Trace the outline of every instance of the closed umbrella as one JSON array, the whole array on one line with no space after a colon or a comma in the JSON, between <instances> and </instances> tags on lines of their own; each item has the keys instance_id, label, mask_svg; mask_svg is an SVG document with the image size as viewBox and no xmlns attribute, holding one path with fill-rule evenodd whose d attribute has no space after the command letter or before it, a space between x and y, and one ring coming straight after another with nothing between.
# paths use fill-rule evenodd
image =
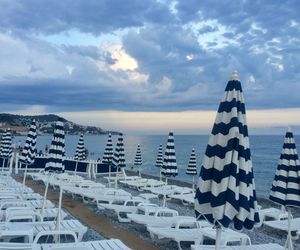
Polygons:
<instances>
[{"instance_id":1,"label":"closed umbrella","mask_svg":"<svg viewBox=\"0 0 300 250\"><path fill-rule=\"evenodd\" d=\"M163 148L161 143L159 146L156 162L155 165L155 167L159 168L160 177L160 181L162 180L161 169L163 165Z\"/></svg>"},{"instance_id":2,"label":"closed umbrella","mask_svg":"<svg viewBox=\"0 0 300 250\"><path fill-rule=\"evenodd\" d=\"M120 132L116 147L114 153L112 162L117 169L115 183L115 188L117 188L118 174L119 169L123 169L126 167L125 160L125 155L123 139L123 134L121 133Z\"/></svg>"},{"instance_id":3,"label":"closed umbrella","mask_svg":"<svg viewBox=\"0 0 300 250\"><path fill-rule=\"evenodd\" d=\"M5 161L7 158L7 162L8 164L10 157L11 159L12 153L12 141L11 132L10 128L7 128L3 134L2 136L1 145L1 157L3 160L2 166L2 170L4 170L5 165Z\"/></svg>"},{"instance_id":4,"label":"closed umbrella","mask_svg":"<svg viewBox=\"0 0 300 250\"><path fill-rule=\"evenodd\" d=\"M26 177L27 173L28 165L32 165L34 163L36 154L36 143L37 135L36 128L36 124L35 120L33 120L30 125L26 140L21 155L20 160L24 165L25 163L25 168L23 180L23 185L25 185Z\"/></svg>"},{"instance_id":5,"label":"closed umbrella","mask_svg":"<svg viewBox=\"0 0 300 250\"><path fill-rule=\"evenodd\" d=\"M139 171L139 175L141 178L141 173L142 157L140 145L139 146L138 144L136 153L135 157L134 164L137 168L138 166Z\"/></svg>"},{"instance_id":6,"label":"closed umbrella","mask_svg":"<svg viewBox=\"0 0 300 250\"><path fill-rule=\"evenodd\" d=\"M78 141L75 153L75 157L74 158L76 162L75 169L75 173L74 173L76 176L78 164L79 161L82 161L86 159L86 155L84 143L84 139L83 134L81 134Z\"/></svg>"},{"instance_id":7,"label":"closed umbrella","mask_svg":"<svg viewBox=\"0 0 300 250\"><path fill-rule=\"evenodd\" d=\"M288 213L288 232L287 239L285 247L290 250L293 250L292 237L290 228L291 220L291 207L300 207L300 167L298 155L294 138L291 129L289 129L285 136L284 141L283 147L272 186L270 196L270 200L279 204L283 206L287 209Z\"/></svg>"},{"instance_id":8,"label":"closed umbrella","mask_svg":"<svg viewBox=\"0 0 300 250\"><path fill-rule=\"evenodd\" d=\"M164 177L165 177L166 181L166 184L167 186L168 178L172 177L176 177L178 174L177 164L176 160L175 147L174 137L173 132L169 132L166 148L164 156L163 164L161 172ZM163 204L164 207L166 204L166 195L164 195Z\"/></svg>"},{"instance_id":9,"label":"closed umbrella","mask_svg":"<svg viewBox=\"0 0 300 250\"><path fill-rule=\"evenodd\" d=\"M102 162L109 165L109 180L108 182L110 188L111 182L111 167L113 155L113 150L112 137L110 132L108 136L107 142L104 153L102 160Z\"/></svg>"},{"instance_id":10,"label":"closed umbrella","mask_svg":"<svg viewBox=\"0 0 300 250\"><path fill-rule=\"evenodd\" d=\"M53 137L48 154L48 158L47 162L45 166L45 172L48 172L48 177L50 172L59 173L63 173L65 169L64 163L65 155L65 134L64 129L63 122L61 118L59 118L59 119L56 123L54 131ZM62 199L63 189L61 185L60 186L59 203L57 219L56 224L56 229L59 230L61 218L61 211ZM49 176L47 181L46 186L44 198L44 202L42 211L43 213L44 209L47 193L49 182Z\"/></svg>"},{"instance_id":11,"label":"closed umbrella","mask_svg":"<svg viewBox=\"0 0 300 250\"><path fill-rule=\"evenodd\" d=\"M204 218L216 226L216 249L220 249L221 227L228 228L232 222L235 229L240 230L244 228L248 229L252 229L259 220L257 209L257 204L250 149L246 119L246 113L243 94L241 84L238 79L237 72L233 72L232 79L227 85L217 113L216 119L209 140L203 160L196 192L195 203L195 212L198 219Z\"/></svg>"},{"instance_id":12,"label":"closed umbrella","mask_svg":"<svg viewBox=\"0 0 300 250\"><path fill-rule=\"evenodd\" d=\"M190 175L193 177L192 188L194 192L194 178L196 174L197 176L197 167L195 151L193 148L192 151L189 161L186 171L187 176L188 175Z\"/></svg>"}]
</instances>

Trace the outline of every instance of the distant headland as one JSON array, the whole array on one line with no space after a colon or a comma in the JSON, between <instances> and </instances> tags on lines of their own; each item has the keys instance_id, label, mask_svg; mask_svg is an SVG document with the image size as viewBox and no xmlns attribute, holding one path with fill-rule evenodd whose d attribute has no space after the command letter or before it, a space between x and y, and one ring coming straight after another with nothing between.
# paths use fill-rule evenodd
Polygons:
<instances>
[{"instance_id":1,"label":"distant headland","mask_svg":"<svg viewBox=\"0 0 300 250\"><path fill-rule=\"evenodd\" d=\"M37 125L37 131L39 135L44 135L53 134L55 123L58 119L58 117L62 119L64 123L65 133L71 135L77 135L81 133L86 134L98 135L110 133L115 134L119 132L106 130L102 128L94 126L86 126L77 124L67 120L64 118L54 114L38 115L33 116L15 115L17 114L0 113L0 132L2 132L9 127L14 135L27 135L29 125L34 118Z\"/></svg>"}]
</instances>

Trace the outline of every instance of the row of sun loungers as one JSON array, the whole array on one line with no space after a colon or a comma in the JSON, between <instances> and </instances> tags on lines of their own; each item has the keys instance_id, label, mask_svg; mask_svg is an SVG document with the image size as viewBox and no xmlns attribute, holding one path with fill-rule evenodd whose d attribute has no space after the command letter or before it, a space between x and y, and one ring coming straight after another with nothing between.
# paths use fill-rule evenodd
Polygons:
<instances>
[{"instance_id":1,"label":"row of sun loungers","mask_svg":"<svg viewBox=\"0 0 300 250\"><path fill-rule=\"evenodd\" d=\"M175 199L179 200L185 205L194 204L194 193L192 189L173 185L167 185L161 181L142 178L137 176L129 178L118 176L119 182L128 187L137 189L144 192L138 197L134 197L129 193L121 189L109 188L102 184L85 180L78 176L73 178L65 175L62 180L54 179L58 177L46 178L45 177L39 178L45 182L48 181L53 186L60 185L67 192L74 196L78 196L82 198L84 202L96 202L98 209L109 209L115 212L120 222L133 222L145 226L153 239L170 239L176 241L180 250L182 241L189 241L193 243L192 249L210 249L210 246L205 245L207 240L214 241L216 236L215 230L210 224L205 221L197 222L194 217L182 216L176 211L165 207L161 207L148 201L150 199L161 196L166 196L170 199ZM251 239L245 234L228 229L221 233L221 244L224 249L284 249L278 245L274 244L251 245ZM284 230L287 227L282 224L287 224L285 219L287 218L286 212L279 209L271 208L260 210L260 216L263 222L266 219L272 219L275 221L265 221L264 225ZM295 223L295 236L299 228L296 225L299 221ZM234 243L243 246L230 246ZM114 177L110 177L110 181L114 181Z\"/></svg>"},{"instance_id":2,"label":"row of sun loungers","mask_svg":"<svg viewBox=\"0 0 300 250\"><path fill-rule=\"evenodd\" d=\"M95 250L102 249L130 249L118 240L108 240L98 241L80 242L87 231L87 227L79 221L75 219L67 219L67 214L61 210L61 220L59 224L55 221L58 211L54 204L47 200L45 203L42 196L34 193L30 188L23 187L17 182L9 176L0 175L0 187L6 191L0 192L0 250L19 249L31 249L35 250L54 249L58 250L63 249L65 250L70 249L74 250L79 249L91 249ZM50 178L38 176L49 181ZM20 243L15 243L16 240L21 241ZM67 243L61 243L65 239ZM66 182L68 177L64 176ZM42 208L44 203L44 208Z\"/></svg>"}]
</instances>

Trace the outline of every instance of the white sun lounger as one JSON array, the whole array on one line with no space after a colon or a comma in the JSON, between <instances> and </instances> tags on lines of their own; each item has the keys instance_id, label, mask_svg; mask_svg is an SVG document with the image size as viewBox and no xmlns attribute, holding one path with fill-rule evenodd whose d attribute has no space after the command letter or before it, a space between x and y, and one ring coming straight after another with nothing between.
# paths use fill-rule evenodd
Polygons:
<instances>
[{"instance_id":1,"label":"white sun lounger","mask_svg":"<svg viewBox=\"0 0 300 250\"><path fill-rule=\"evenodd\" d=\"M267 221L263 222L263 224L269 227L280 230L288 232L288 220L278 220L276 221ZM294 236L295 234L297 238L299 236L295 233L298 231L300 231L300 218L295 218L291 219L291 231Z\"/></svg>"},{"instance_id":2,"label":"white sun lounger","mask_svg":"<svg viewBox=\"0 0 300 250\"><path fill-rule=\"evenodd\" d=\"M43 200L26 200L26 201L19 199L7 199L9 200L4 200L0 201L0 210L3 210L9 207L18 207L16 206L25 207L30 207L35 209L39 209L42 208L43 204ZM45 208L53 208L56 206L51 201L47 200L46 200L45 204Z\"/></svg>"},{"instance_id":3,"label":"white sun lounger","mask_svg":"<svg viewBox=\"0 0 300 250\"><path fill-rule=\"evenodd\" d=\"M288 219L288 212L281 209L271 207L271 208L260 209L258 210L261 223L262 224L265 220L269 219L274 220L283 220Z\"/></svg>"},{"instance_id":4,"label":"white sun lounger","mask_svg":"<svg viewBox=\"0 0 300 250\"><path fill-rule=\"evenodd\" d=\"M118 218L119 222L128 222L132 221L126 216L129 214L130 214L134 213L137 209L138 207L143 206L149 206L158 207L158 205L150 203L145 203L146 200L140 197L133 197L133 198L125 200L118 200L114 201L110 204L103 204L101 205L103 208L113 210L116 214Z\"/></svg>"},{"instance_id":5,"label":"white sun lounger","mask_svg":"<svg viewBox=\"0 0 300 250\"><path fill-rule=\"evenodd\" d=\"M277 244L272 244L262 244L256 245L238 246L229 246L221 247L221 250L284 250L284 247L281 246ZM212 245L191 245L191 249L194 250L214 250L216 246Z\"/></svg>"},{"instance_id":6,"label":"white sun lounger","mask_svg":"<svg viewBox=\"0 0 300 250\"><path fill-rule=\"evenodd\" d=\"M192 191L192 193L184 194L173 194L168 196L169 198L181 201L183 205L194 205L195 199L195 195Z\"/></svg>"},{"instance_id":7,"label":"white sun lounger","mask_svg":"<svg viewBox=\"0 0 300 250\"><path fill-rule=\"evenodd\" d=\"M39 232L55 230L56 225L54 221L48 221L44 222L18 222L0 223L0 229L1 227L0 234L0 240L3 234L7 235L9 232L9 235L18 235L18 233L14 233L21 231L26 232L32 230L33 230L33 236L37 236ZM83 225L77 220L63 220L60 224L60 230L65 231L72 231L76 234L79 241L80 241L87 230L87 227Z\"/></svg>"},{"instance_id":8,"label":"white sun lounger","mask_svg":"<svg viewBox=\"0 0 300 250\"><path fill-rule=\"evenodd\" d=\"M146 207L140 206L142 207L137 207L137 209L135 213L129 214L127 216L130 220L138 224L145 225L143 226L150 227L169 227L175 222L182 219L194 219L194 217L188 216L179 216L177 211L175 210L164 207L156 207L144 206Z\"/></svg>"},{"instance_id":9,"label":"white sun lounger","mask_svg":"<svg viewBox=\"0 0 300 250\"><path fill-rule=\"evenodd\" d=\"M112 239L108 240L93 241L83 242L69 243L51 244L42 244L42 250L130 250L123 242L117 239ZM40 250L40 248L35 249L34 247L33 250Z\"/></svg>"},{"instance_id":10,"label":"white sun lounger","mask_svg":"<svg viewBox=\"0 0 300 250\"><path fill-rule=\"evenodd\" d=\"M202 240L201 234L202 234L201 228L204 228L211 227L211 224L204 220L200 221L196 221L196 218L192 217L191 219L185 220L187 219L178 220L176 224L171 225L171 227L162 228L152 227L147 227L148 232L149 230L150 235L153 240L156 238L159 239L170 239L176 241L179 249L181 250L181 242L193 242L196 244L200 244Z\"/></svg>"},{"instance_id":11,"label":"white sun lounger","mask_svg":"<svg viewBox=\"0 0 300 250\"><path fill-rule=\"evenodd\" d=\"M127 185L132 188L135 188L139 190L143 190L145 191L149 189L150 188L157 187L165 185L165 183L164 182L153 179L143 179L141 180L134 181L128 182L127 181Z\"/></svg>"},{"instance_id":12,"label":"white sun lounger","mask_svg":"<svg viewBox=\"0 0 300 250\"><path fill-rule=\"evenodd\" d=\"M4 221L9 222L17 220L22 221L22 218L29 218L30 215L32 219L32 221L38 221L53 220L57 217L58 209L56 208L45 208L43 211L43 215L41 209L35 209L28 207L10 207L5 210L1 210L0 212L1 220ZM61 211L61 219L62 219L66 218L67 214L62 210Z\"/></svg>"}]
</instances>

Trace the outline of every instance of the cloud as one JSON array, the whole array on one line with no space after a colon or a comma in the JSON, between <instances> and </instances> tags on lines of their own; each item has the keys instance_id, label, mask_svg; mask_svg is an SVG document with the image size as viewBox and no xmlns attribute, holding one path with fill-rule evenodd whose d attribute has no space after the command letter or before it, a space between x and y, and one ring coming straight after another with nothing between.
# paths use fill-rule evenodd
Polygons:
<instances>
[{"instance_id":1,"label":"cloud","mask_svg":"<svg viewBox=\"0 0 300 250\"><path fill-rule=\"evenodd\" d=\"M124 1L117 0L109 1L50 1L44 2L29 0L25 2L20 0L14 1L0 0L0 47L0 83L2 94L0 106L4 109L22 110L29 105L41 106L50 112L65 111L112 110L142 112L158 111L171 112L182 112L186 110L216 110L227 82L233 70L238 69L248 107L252 109L296 108L300 106L298 95L300 88L300 59L299 55L300 19L298 14L299 4L296 0L283 3L251 1L200 1L193 0L179 1L168 0Z\"/></svg>"},{"instance_id":2,"label":"cloud","mask_svg":"<svg viewBox=\"0 0 300 250\"><path fill-rule=\"evenodd\" d=\"M0 17L0 26L2 30L13 30L19 32L29 32L47 34L54 34L72 29L76 29L82 32L91 33L97 35L119 29L131 27L138 27L143 26L145 22L153 22L166 23L172 21L173 17L167 5L159 1L151 0L146 0L142 1L136 0L101 0L77 1L67 0L63 1L57 0L43 2L41 1L29 0L25 2L21 0L12 1L6 0L0 0L0 6L1 10Z\"/></svg>"}]
</instances>

